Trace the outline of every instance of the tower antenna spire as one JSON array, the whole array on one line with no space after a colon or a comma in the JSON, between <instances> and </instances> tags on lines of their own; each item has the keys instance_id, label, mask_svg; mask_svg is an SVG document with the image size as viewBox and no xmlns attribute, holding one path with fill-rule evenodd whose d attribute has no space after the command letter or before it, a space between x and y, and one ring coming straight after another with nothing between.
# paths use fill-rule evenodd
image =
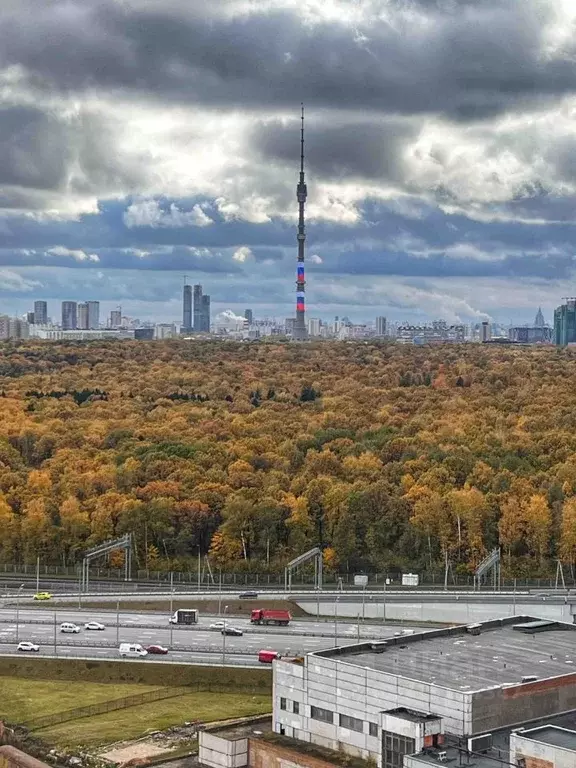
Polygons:
<instances>
[{"instance_id":1,"label":"tower antenna spire","mask_svg":"<svg viewBox=\"0 0 576 768\"><path fill-rule=\"evenodd\" d=\"M297 239L298 246L296 292L296 315L293 334L293 339L299 341L307 340L307 330L305 320L305 274L304 267L305 241L306 237L305 230L305 205L307 197L307 187L305 182L304 159L304 105L302 102L301 109L300 174L297 189L297 199L299 206L299 215Z\"/></svg>"}]
</instances>

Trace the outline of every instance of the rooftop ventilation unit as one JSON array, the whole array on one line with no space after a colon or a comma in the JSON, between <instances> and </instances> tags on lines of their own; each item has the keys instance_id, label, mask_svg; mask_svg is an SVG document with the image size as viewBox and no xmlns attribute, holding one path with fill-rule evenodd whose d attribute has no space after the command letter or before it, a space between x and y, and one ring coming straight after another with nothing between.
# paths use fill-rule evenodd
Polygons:
<instances>
[{"instance_id":1,"label":"rooftop ventilation unit","mask_svg":"<svg viewBox=\"0 0 576 768\"><path fill-rule=\"evenodd\" d=\"M446 751L441 751L437 753L437 758L439 762L446 762L448 758L447 753Z\"/></svg>"},{"instance_id":2,"label":"rooftop ventilation unit","mask_svg":"<svg viewBox=\"0 0 576 768\"><path fill-rule=\"evenodd\" d=\"M485 752L492 747L493 740L492 733L486 734L474 737L468 738L467 743L467 748L470 753L478 753Z\"/></svg>"},{"instance_id":3,"label":"rooftop ventilation unit","mask_svg":"<svg viewBox=\"0 0 576 768\"><path fill-rule=\"evenodd\" d=\"M538 680L539 679L537 675L524 675L526 676L522 676L521 681L523 683L533 682Z\"/></svg>"}]
</instances>

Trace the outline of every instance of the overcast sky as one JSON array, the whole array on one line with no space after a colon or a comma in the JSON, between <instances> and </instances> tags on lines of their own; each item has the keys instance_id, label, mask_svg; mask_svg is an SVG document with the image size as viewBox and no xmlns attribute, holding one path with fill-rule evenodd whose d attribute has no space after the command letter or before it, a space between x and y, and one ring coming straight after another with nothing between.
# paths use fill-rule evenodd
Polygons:
<instances>
[{"instance_id":1,"label":"overcast sky","mask_svg":"<svg viewBox=\"0 0 576 768\"><path fill-rule=\"evenodd\" d=\"M567 0L2 0L0 7L0 312L24 313L36 298L49 299L49 313L57 317L61 299L100 299L107 310L120 303L127 314L161 321L181 318L182 275L211 293L214 310L252 308L257 316L284 317L293 313L295 284L299 103L306 103L308 204L307 295L309 316L347 315L358 322L383 314L392 319L532 321L539 304L548 320L561 297L575 294L576 174L576 1Z\"/></svg>"}]
</instances>

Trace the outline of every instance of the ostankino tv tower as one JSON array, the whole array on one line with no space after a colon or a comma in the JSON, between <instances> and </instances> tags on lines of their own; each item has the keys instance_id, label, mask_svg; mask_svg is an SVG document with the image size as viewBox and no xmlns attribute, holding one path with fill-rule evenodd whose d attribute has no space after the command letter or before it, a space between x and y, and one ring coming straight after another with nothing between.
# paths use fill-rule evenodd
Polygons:
<instances>
[{"instance_id":1,"label":"ostankino tv tower","mask_svg":"<svg viewBox=\"0 0 576 768\"><path fill-rule=\"evenodd\" d=\"M301 119L301 160L299 181L297 187L297 199L299 206L299 217L297 238L298 246L296 290L296 315L293 336L293 340L300 341L306 340L308 336L305 318L305 272L304 268L305 226L305 205L307 197L307 187L305 182L304 165L304 107L302 104Z\"/></svg>"}]
</instances>

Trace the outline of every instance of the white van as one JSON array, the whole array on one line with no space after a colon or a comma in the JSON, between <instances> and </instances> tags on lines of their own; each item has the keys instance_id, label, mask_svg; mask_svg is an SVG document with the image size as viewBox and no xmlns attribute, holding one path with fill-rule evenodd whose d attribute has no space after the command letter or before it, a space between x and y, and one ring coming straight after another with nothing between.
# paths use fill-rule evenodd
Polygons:
<instances>
[{"instance_id":1,"label":"white van","mask_svg":"<svg viewBox=\"0 0 576 768\"><path fill-rule=\"evenodd\" d=\"M80 633L80 628L76 624L69 622L65 622L60 625L60 632L65 633Z\"/></svg>"},{"instance_id":2,"label":"white van","mask_svg":"<svg viewBox=\"0 0 576 768\"><path fill-rule=\"evenodd\" d=\"M121 643L119 648L119 652L122 657L129 657L133 658L144 657L149 653L139 644L127 643Z\"/></svg>"}]
</instances>

